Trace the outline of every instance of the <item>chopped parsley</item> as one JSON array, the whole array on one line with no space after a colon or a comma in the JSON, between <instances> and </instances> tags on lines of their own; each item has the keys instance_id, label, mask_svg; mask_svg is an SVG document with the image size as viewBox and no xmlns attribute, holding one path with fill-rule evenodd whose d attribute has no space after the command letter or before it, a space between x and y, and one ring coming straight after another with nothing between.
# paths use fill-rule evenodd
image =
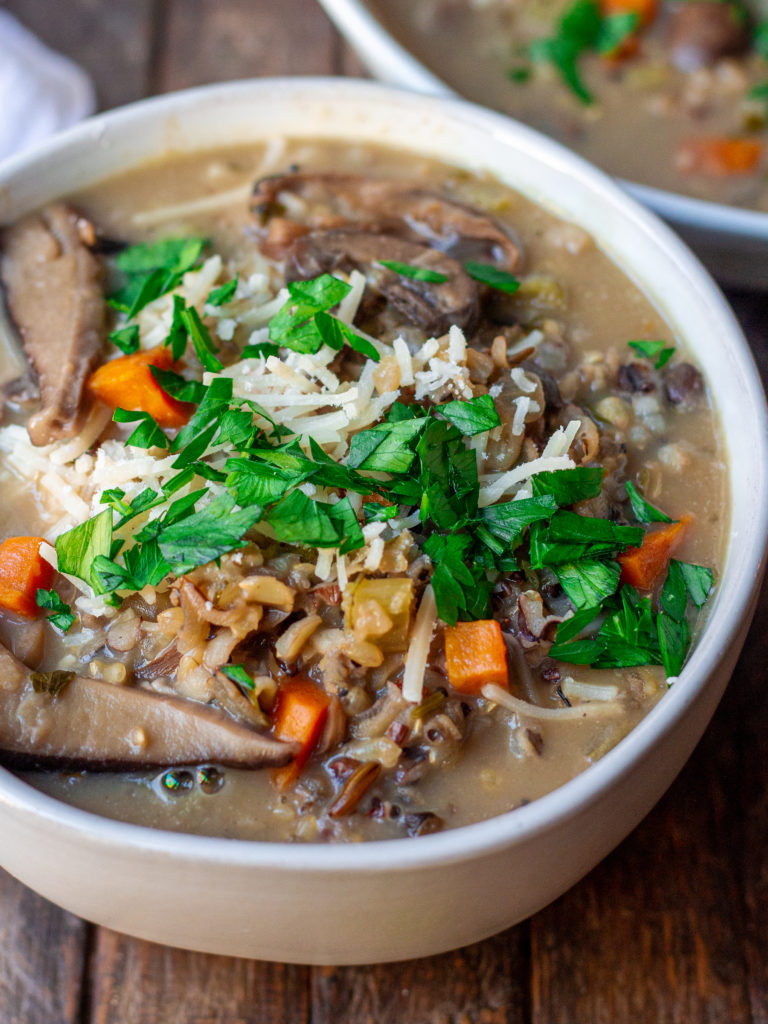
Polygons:
<instances>
[{"instance_id":1,"label":"chopped parsley","mask_svg":"<svg viewBox=\"0 0 768 1024\"><path fill-rule=\"evenodd\" d=\"M42 609L50 610L54 613L47 617L49 622L65 634L75 621L76 617L71 611L70 606L64 602L54 590L39 588L36 593L36 605Z\"/></svg>"},{"instance_id":2,"label":"chopped parsley","mask_svg":"<svg viewBox=\"0 0 768 1024\"><path fill-rule=\"evenodd\" d=\"M234 296L238 283L238 277L235 278L210 291L206 300L206 304L218 307L226 304L231 301Z\"/></svg>"},{"instance_id":3,"label":"chopped parsley","mask_svg":"<svg viewBox=\"0 0 768 1024\"><path fill-rule=\"evenodd\" d=\"M648 524L672 521L627 483L631 523L578 514L572 507L601 494L604 469L591 466L539 473L530 480L531 496L481 507L477 455L467 440L500 427L501 419L490 394L428 407L395 402L381 421L353 434L345 462L335 462L313 438L290 438L260 405L234 394L232 377L215 375L208 385L153 366L153 379L172 397L196 407L188 421L171 440L148 413L116 409L114 421L136 424L127 444L167 449L175 474L158 489L148 488L129 498L120 487L103 491L104 511L57 538L60 571L81 578L98 593L126 592L157 584L169 574L180 575L247 545L249 531L261 522L278 542L348 553L365 546L361 522L385 522L418 512L413 538L432 562L432 583L439 617L448 624L491 616L496 584L505 573L520 571L537 587L543 579L556 580L576 611L559 625L551 656L578 664L613 667L655 663L676 676L690 644L689 609L702 607L713 585L712 571L704 567L672 560L661 591L651 599L621 582L621 553L641 544ZM288 299L269 323L269 341L245 348L241 357L276 355L281 346L303 354L348 346L375 361L380 357L374 342L333 313L352 287L328 273L311 280L288 284ZM131 316L148 296L162 294L201 258L203 239L172 240L125 250L116 261L126 280L122 309ZM223 368L210 334L197 310L176 294L167 344L179 359L191 342L202 368L216 375ZM561 36L595 45L593 0L577 0L561 21ZM511 295L520 287L517 279L492 265L468 261L464 270L476 280ZM66 631L75 617L54 591L40 591L36 597L56 627ZM630 341L635 351L662 367L674 350L663 341ZM438 283L448 278L428 269L385 260L384 266L407 277ZM233 299L237 278L208 293L208 303L217 307ZM138 345L138 326L132 324L114 333L116 344ZM224 675L248 689L253 684L241 666L225 666ZM352 495L365 497L358 517Z\"/></svg>"},{"instance_id":4,"label":"chopped parsley","mask_svg":"<svg viewBox=\"0 0 768 1024\"><path fill-rule=\"evenodd\" d=\"M520 287L520 280L511 274L492 265L476 261L466 261L463 267L470 277L495 289L513 295Z\"/></svg>"},{"instance_id":5,"label":"chopped parsley","mask_svg":"<svg viewBox=\"0 0 768 1024\"><path fill-rule=\"evenodd\" d=\"M116 330L109 334L109 340L125 354L131 354L139 350L140 342L140 336L138 324L132 324Z\"/></svg>"},{"instance_id":6,"label":"chopped parsley","mask_svg":"<svg viewBox=\"0 0 768 1024\"><path fill-rule=\"evenodd\" d=\"M639 354L651 361L655 361L655 368L660 369L669 361L675 351L675 346L668 346L665 340L629 340L628 345Z\"/></svg>"},{"instance_id":7,"label":"chopped parsley","mask_svg":"<svg viewBox=\"0 0 768 1024\"><path fill-rule=\"evenodd\" d=\"M534 40L528 47L529 55L534 62L545 62L553 65L566 85L583 104L588 105L594 103L594 97L583 81L579 65L582 56L590 51L609 56L618 51L624 42L637 28L639 21L637 14L633 12L603 15L598 0L573 0L559 19L555 32L551 37Z\"/></svg>"},{"instance_id":8,"label":"chopped parsley","mask_svg":"<svg viewBox=\"0 0 768 1024\"><path fill-rule=\"evenodd\" d=\"M113 307L125 313L129 321L143 308L155 299L177 287L186 272L197 265L206 244L206 239L190 237L186 238L168 238L152 243L143 243L125 248L116 255L114 262L116 269L123 279L122 286L110 296L109 301Z\"/></svg>"},{"instance_id":9,"label":"chopped parsley","mask_svg":"<svg viewBox=\"0 0 768 1024\"><path fill-rule=\"evenodd\" d=\"M449 280L448 276L444 273L428 268L393 260L379 260L378 262L387 269L403 277L427 283L433 283L438 284L447 282Z\"/></svg>"}]
</instances>

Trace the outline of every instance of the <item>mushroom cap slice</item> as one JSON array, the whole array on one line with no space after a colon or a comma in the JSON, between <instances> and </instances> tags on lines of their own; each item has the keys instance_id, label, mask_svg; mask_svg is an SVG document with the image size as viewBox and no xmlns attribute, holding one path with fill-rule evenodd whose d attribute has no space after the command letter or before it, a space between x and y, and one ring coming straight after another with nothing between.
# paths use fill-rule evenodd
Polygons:
<instances>
[{"instance_id":1,"label":"mushroom cap slice","mask_svg":"<svg viewBox=\"0 0 768 1024\"><path fill-rule=\"evenodd\" d=\"M0 651L0 762L8 764L112 770L215 763L227 766L247 768L286 764L295 752L295 746L277 740L197 702L133 687L116 685L76 675L56 696L35 690L31 671L2 647Z\"/></svg>"},{"instance_id":2,"label":"mushroom cap slice","mask_svg":"<svg viewBox=\"0 0 768 1024\"><path fill-rule=\"evenodd\" d=\"M45 445L58 439L75 435L83 424L85 381L101 358L105 331L105 304L101 285L103 267L83 239L89 235L90 225L68 206L56 203L17 222L2 233L3 249L0 272L5 287L8 311L21 336L24 349L39 379L41 408L28 422L28 433L34 445Z\"/></svg>"},{"instance_id":3,"label":"mushroom cap slice","mask_svg":"<svg viewBox=\"0 0 768 1024\"><path fill-rule=\"evenodd\" d=\"M256 183L250 208L264 226L272 217L285 215L280 198L282 194L294 194L304 201L307 212L300 218L291 207L291 219L302 219L310 229L323 229L360 224L370 233L396 234L439 250L461 260L472 259L491 262L507 271L514 272L520 261L520 246L492 217L464 203L423 187L419 182L368 177L360 175L324 173L288 173L265 178Z\"/></svg>"},{"instance_id":4,"label":"mushroom cap slice","mask_svg":"<svg viewBox=\"0 0 768 1024\"><path fill-rule=\"evenodd\" d=\"M324 272L357 269L364 272L369 286L382 295L412 323L431 334L443 335L453 323L469 332L473 331L479 319L478 287L456 260L432 248L393 236L377 234L352 227L345 230L315 231L297 238L290 252L292 264L288 274L303 279L313 278ZM442 274L446 280L440 282L429 282L401 275L383 266L381 260L394 261Z\"/></svg>"}]
</instances>

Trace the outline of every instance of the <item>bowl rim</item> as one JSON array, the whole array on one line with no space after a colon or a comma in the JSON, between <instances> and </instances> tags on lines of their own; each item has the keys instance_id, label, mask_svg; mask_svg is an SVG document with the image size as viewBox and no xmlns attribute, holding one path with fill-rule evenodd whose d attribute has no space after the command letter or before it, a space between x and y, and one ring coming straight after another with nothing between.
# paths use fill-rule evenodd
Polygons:
<instances>
[{"instance_id":1,"label":"bowl rim","mask_svg":"<svg viewBox=\"0 0 768 1024\"><path fill-rule=\"evenodd\" d=\"M768 414L760 378L745 337L723 296L701 264L676 235L603 173L558 143L511 119L457 98L427 97L367 81L326 77L258 79L204 86L146 99L92 118L0 164L0 194L9 178L21 175L75 145L97 146L102 128L173 115L201 103L265 101L265 96L315 105L342 98L351 103L373 99L392 106L411 103L446 121L472 124L567 167L590 183L593 189L649 235L653 245L669 250L691 287L699 290L713 319L711 329L729 340L730 365L741 371L745 405L758 427L754 452L760 455L750 493L753 499L752 518L744 517L738 545L730 544L717 599L721 617L709 620L681 674L680 679L615 748L571 780L529 804L486 820L418 838L377 840L354 844L319 844L209 837L120 822L64 803L37 790L7 770L0 768L0 808L19 818L31 814L64 835L79 836L104 849L223 865L307 871L324 875L350 871L360 875L430 869L472 857L488 855L552 830L596 803L636 767L699 699L717 665L723 660L751 614L765 566L768 537ZM630 266L621 269L631 277Z\"/></svg>"},{"instance_id":2,"label":"bowl rim","mask_svg":"<svg viewBox=\"0 0 768 1024\"><path fill-rule=\"evenodd\" d=\"M459 98L463 96L431 70L389 32L372 11L365 0L317 0L367 65L370 56L382 64L374 73L388 83L431 95ZM621 186L660 216L681 227L714 234L726 234L742 239L768 240L768 212L711 201L622 178L616 177Z\"/></svg>"}]
</instances>

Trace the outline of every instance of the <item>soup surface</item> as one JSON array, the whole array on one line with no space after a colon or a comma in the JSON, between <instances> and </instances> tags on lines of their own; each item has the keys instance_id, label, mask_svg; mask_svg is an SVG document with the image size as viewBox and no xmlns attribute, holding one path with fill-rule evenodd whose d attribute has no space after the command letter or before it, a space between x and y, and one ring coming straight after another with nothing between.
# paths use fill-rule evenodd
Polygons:
<instances>
[{"instance_id":1,"label":"soup surface","mask_svg":"<svg viewBox=\"0 0 768 1024\"><path fill-rule=\"evenodd\" d=\"M651 304L579 228L559 221L499 183L384 148L277 141L267 147L219 151L150 165L55 205L5 229L1 269L7 304L37 375L11 387L0 434L2 487L0 751L32 784L78 806L124 820L203 834L277 840L336 841L414 836L499 815L554 789L609 751L652 707L678 675L721 562L726 528L726 474L704 382Z\"/></svg>"},{"instance_id":2,"label":"soup surface","mask_svg":"<svg viewBox=\"0 0 768 1024\"><path fill-rule=\"evenodd\" d=\"M506 112L570 146L615 176L708 200L768 211L768 152L766 148L768 103L768 21L740 2L695 0L481 0L370 0L369 5L387 29L435 73L465 97Z\"/></svg>"}]
</instances>

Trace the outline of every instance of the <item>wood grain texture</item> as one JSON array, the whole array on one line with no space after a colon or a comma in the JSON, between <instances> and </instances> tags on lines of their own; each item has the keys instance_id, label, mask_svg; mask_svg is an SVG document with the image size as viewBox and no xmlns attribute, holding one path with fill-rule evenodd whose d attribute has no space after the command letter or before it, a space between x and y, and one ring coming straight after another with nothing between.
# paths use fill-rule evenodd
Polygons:
<instances>
[{"instance_id":1,"label":"wood grain texture","mask_svg":"<svg viewBox=\"0 0 768 1024\"><path fill-rule=\"evenodd\" d=\"M750 1020L746 960L743 945L745 923L739 871L741 822L738 808L728 795L725 780L733 780L740 760L726 715L721 713L668 795L625 843L579 885L532 920L532 1020L537 1024L558 1020L558 1024L633 1024L639 1020L660 1024L714 1024Z\"/></svg>"},{"instance_id":2,"label":"wood grain texture","mask_svg":"<svg viewBox=\"0 0 768 1024\"><path fill-rule=\"evenodd\" d=\"M78 1024L87 931L88 926L77 918L58 909L23 886L5 872L0 871L0 1023L5 1024Z\"/></svg>"},{"instance_id":3,"label":"wood grain texture","mask_svg":"<svg viewBox=\"0 0 768 1024\"><path fill-rule=\"evenodd\" d=\"M132 939L102 928L98 932L91 964L90 1010L82 1024L269 1024L309 1024L309 974L305 968L203 955L159 946Z\"/></svg>"},{"instance_id":4,"label":"wood grain texture","mask_svg":"<svg viewBox=\"0 0 768 1024\"><path fill-rule=\"evenodd\" d=\"M281 0L277 2L255 2L248 0L166 0L161 35L156 51L158 56L153 91L165 91L209 82L274 75L328 74L334 71L335 32L319 5L301 0Z\"/></svg>"},{"instance_id":5,"label":"wood grain texture","mask_svg":"<svg viewBox=\"0 0 768 1024\"><path fill-rule=\"evenodd\" d=\"M90 74L95 84L101 110L142 98L147 94L151 51L150 43L155 4L163 0L132 0L116 3L109 0L4 0L4 6L49 45L80 63Z\"/></svg>"},{"instance_id":6,"label":"wood grain texture","mask_svg":"<svg viewBox=\"0 0 768 1024\"><path fill-rule=\"evenodd\" d=\"M521 925L493 938L450 954L397 964L368 967L314 969L312 984L312 1024L456 1024L524 1024L527 1020L528 982L527 925Z\"/></svg>"}]
</instances>

